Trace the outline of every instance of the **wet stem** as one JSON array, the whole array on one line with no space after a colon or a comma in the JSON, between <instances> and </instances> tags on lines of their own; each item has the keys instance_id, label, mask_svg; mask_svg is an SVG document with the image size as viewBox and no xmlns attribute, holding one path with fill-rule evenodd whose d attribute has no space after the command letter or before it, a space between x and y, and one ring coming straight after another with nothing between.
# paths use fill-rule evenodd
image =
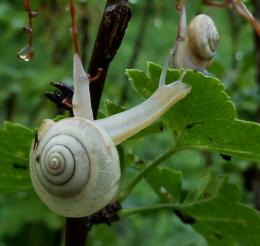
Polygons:
<instances>
[{"instance_id":1,"label":"wet stem","mask_svg":"<svg viewBox=\"0 0 260 246\"><path fill-rule=\"evenodd\" d=\"M120 203L125 200L127 199L127 198L133 190L143 178L144 178L155 168L162 163L167 160L173 155L179 151L180 150L176 147L178 146L174 146L166 152L157 159L150 164L146 166L143 170L140 171L137 175L129 184L120 194L118 198L118 202Z\"/></svg>"}]
</instances>

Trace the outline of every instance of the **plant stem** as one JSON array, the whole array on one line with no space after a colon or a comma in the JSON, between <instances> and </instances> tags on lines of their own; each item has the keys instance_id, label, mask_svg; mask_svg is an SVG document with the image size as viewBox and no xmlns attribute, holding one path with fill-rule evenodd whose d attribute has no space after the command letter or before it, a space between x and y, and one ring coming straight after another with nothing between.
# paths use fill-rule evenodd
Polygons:
<instances>
[{"instance_id":1,"label":"plant stem","mask_svg":"<svg viewBox=\"0 0 260 246\"><path fill-rule=\"evenodd\" d=\"M86 245L87 225L86 227L87 221L87 217L83 217L85 218L66 218L65 238L65 246L72 246L76 245L78 246L82 246Z\"/></svg>"},{"instance_id":2,"label":"plant stem","mask_svg":"<svg viewBox=\"0 0 260 246\"><path fill-rule=\"evenodd\" d=\"M30 2L29 0L24 0L23 3L25 10L28 14L29 27L28 29L24 29L28 34L28 40L29 38L28 43L29 47L32 47L32 20L33 16L31 7Z\"/></svg>"},{"instance_id":3,"label":"plant stem","mask_svg":"<svg viewBox=\"0 0 260 246\"><path fill-rule=\"evenodd\" d=\"M229 0L225 0L222 2L215 2L211 0L203 0L203 3L210 6L221 8L227 7L230 3L230 2Z\"/></svg>"},{"instance_id":4,"label":"plant stem","mask_svg":"<svg viewBox=\"0 0 260 246\"><path fill-rule=\"evenodd\" d=\"M104 11L102 19L96 39L94 47L89 66L88 72L91 77L97 75L98 69L102 68L102 73L94 82L90 83L90 87L91 101L94 118L96 118L98 111L100 101L104 86L105 81L109 66L122 42L128 23L131 17L131 12L127 0L108 0Z\"/></svg>"},{"instance_id":5,"label":"plant stem","mask_svg":"<svg viewBox=\"0 0 260 246\"><path fill-rule=\"evenodd\" d=\"M90 84L90 88L91 100L94 117L96 120L99 105L110 62L111 62L120 46L125 33L126 28L131 16L131 11L128 5L128 0L107 0L107 2L99 29L98 35L97 35L88 71L90 75L95 76L99 68L103 68L102 73L95 81ZM91 216L80 218L66 218L65 246L85 246L88 233L94 223ZM76 43L74 39L74 48Z\"/></svg>"},{"instance_id":6,"label":"plant stem","mask_svg":"<svg viewBox=\"0 0 260 246\"><path fill-rule=\"evenodd\" d=\"M73 40L74 45L74 49L75 53L78 53L76 54L80 55L80 49L78 37L78 32L77 28L76 15L75 4L74 0L70 0L70 7L71 23L71 29Z\"/></svg>"},{"instance_id":7,"label":"plant stem","mask_svg":"<svg viewBox=\"0 0 260 246\"><path fill-rule=\"evenodd\" d=\"M167 204L159 204L152 206L144 206L132 208L124 209L123 209L117 214L121 217L126 217L137 214L142 213L146 213L153 212L158 210L169 209L171 210L179 208L177 204L165 203Z\"/></svg>"},{"instance_id":8,"label":"plant stem","mask_svg":"<svg viewBox=\"0 0 260 246\"><path fill-rule=\"evenodd\" d=\"M139 172L137 176L132 180L125 190L123 190L119 196L118 201L119 202L121 202L125 200L129 195L135 187L143 178L147 176L148 173L152 171L152 170L163 162L170 158L172 155L178 151L178 149L177 147L173 147L160 157L157 159L152 163Z\"/></svg>"}]
</instances>

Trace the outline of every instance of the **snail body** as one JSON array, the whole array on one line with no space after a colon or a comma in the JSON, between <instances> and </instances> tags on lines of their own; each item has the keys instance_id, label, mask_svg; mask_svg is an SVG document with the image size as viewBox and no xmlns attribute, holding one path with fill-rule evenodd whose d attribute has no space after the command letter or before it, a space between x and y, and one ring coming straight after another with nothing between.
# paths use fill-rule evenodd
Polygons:
<instances>
[{"instance_id":1,"label":"snail body","mask_svg":"<svg viewBox=\"0 0 260 246\"><path fill-rule=\"evenodd\" d=\"M203 14L197 15L191 22L186 29L186 13L184 7L183 8L181 14L179 29L179 36L172 54L172 58L174 67L179 68L190 68L195 70L204 71L210 64L217 50L219 42L219 35L213 20L207 15Z\"/></svg>"},{"instance_id":2,"label":"snail body","mask_svg":"<svg viewBox=\"0 0 260 246\"><path fill-rule=\"evenodd\" d=\"M116 198L120 180L120 164L116 145L120 143L146 127L156 120L174 104L186 96L190 92L191 87L185 84L180 80L167 85L164 83L168 66L165 65L161 76L160 84L158 88L151 97L139 105L126 111L100 120L94 120L90 104L89 85L88 78L83 68L79 57L76 53L74 56L74 85L76 89L73 96L73 112L75 117L64 119L58 122L54 122L46 119L38 130L37 139L33 141L30 154L30 173L33 186L40 199L53 211L63 216L70 217L82 217L90 215L100 210Z\"/></svg>"}]
</instances>

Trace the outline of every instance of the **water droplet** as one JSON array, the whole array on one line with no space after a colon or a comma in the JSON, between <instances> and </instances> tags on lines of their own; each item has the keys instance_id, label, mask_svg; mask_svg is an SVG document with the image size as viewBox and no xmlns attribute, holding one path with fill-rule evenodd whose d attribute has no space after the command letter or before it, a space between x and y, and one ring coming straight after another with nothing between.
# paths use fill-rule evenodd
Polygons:
<instances>
[{"instance_id":1,"label":"water droplet","mask_svg":"<svg viewBox=\"0 0 260 246\"><path fill-rule=\"evenodd\" d=\"M22 48L17 54L18 58L19 58L24 61L28 62L28 61L32 60L32 59L34 55L34 51L32 47L30 46L26 46Z\"/></svg>"}]
</instances>

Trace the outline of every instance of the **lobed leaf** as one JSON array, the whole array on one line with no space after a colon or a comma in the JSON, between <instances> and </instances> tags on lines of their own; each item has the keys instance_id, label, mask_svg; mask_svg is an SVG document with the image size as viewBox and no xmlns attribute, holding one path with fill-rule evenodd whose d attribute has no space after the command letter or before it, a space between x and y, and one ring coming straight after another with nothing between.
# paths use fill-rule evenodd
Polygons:
<instances>
[{"instance_id":1,"label":"lobed leaf","mask_svg":"<svg viewBox=\"0 0 260 246\"><path fill-rule=\"evenodd\" d=\"M240 203L241 191L236 185L231 183L224 176L216 176L212 169L203 179L200 186L194 191L190 193L184 203L180 205L180 209L184 214L192 217L194 221L193 227L207 239L210 245L256 245L256 242L260 240L260 215L256 210Z\"/></svg>"},{"instance_id":2,"label":"lobed leaf","mask_svg":"<svg viewBox=\"0 0 260 246\"><path fill-rule=\"evenodd\" d=\"M199 72L188 71L184 79L185 83L192 85L192 90L190 94L171 108L164 116L163 119L168 126L172 129L175 137L175 142L178 149L198 149L214 151L224 154L247 159L260 160L260 125L253 122L249 122L237 119L235 107L231 101L229 96L225 93L223 84L216 78L211 76L207 76ZM139 70L128 70L127 74L137 92L142 96L147 97L152 94L159 82L161 71L161 66L152 63L148 63L148 72L146 74ZM168 70L166 81L169 83L177 80L180 75L180 71L176 70ZM146 86L144 90L143 86Z\"/></svg>"}]
</instances>

